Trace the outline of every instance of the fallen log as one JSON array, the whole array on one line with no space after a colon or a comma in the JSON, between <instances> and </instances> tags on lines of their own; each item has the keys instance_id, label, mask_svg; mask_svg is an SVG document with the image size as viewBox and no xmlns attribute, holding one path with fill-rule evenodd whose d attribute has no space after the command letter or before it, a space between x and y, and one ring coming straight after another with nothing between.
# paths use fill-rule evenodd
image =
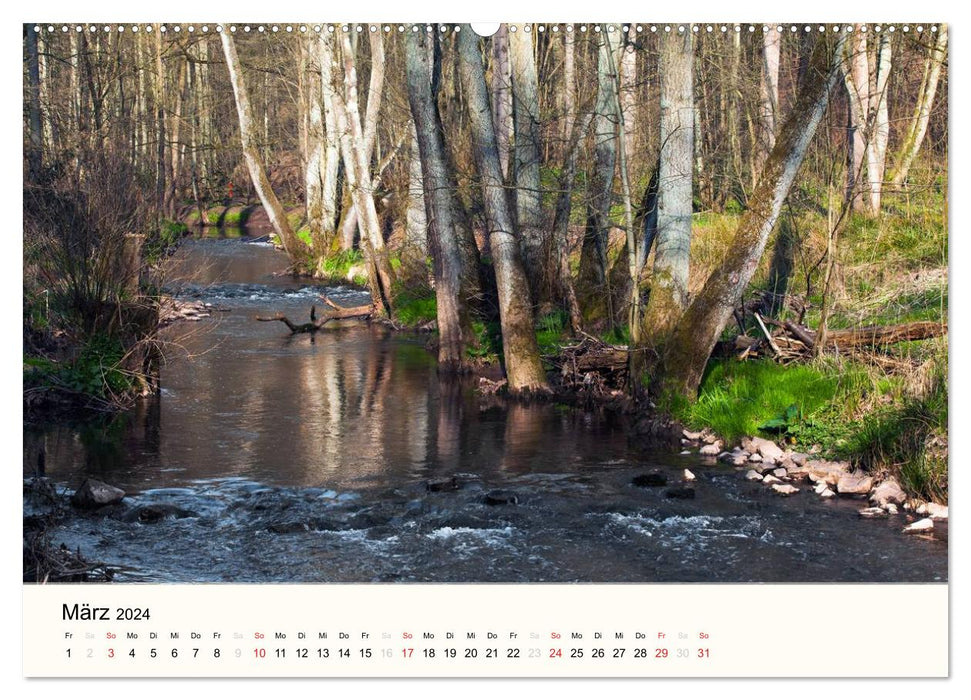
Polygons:
<instances>
[{"instance_id":1,"label":"fallen log","mask_svg":"<svg viewBox=\"0 0 971 700\"><path fill-rule=\"evenodd\" d=\"M315 306L311 306L310 323L295 323L283 314L267 317L257 316L255 320L264 322L271 321L280 321L287 326L292 334L307 333L315 333L321 330L328 322L339 319L360 318L370 317L374 311L373 304L364 305L353 307L342 307L322 294L320 298L334 311L326 312L318 321Z\"/></svg>"},{"instance_id":2,"label":"fallen log","mask_svg":"<svg viewBox=\"0 0 971 700\"><path fill-rule=\"evenodd\" d=\"M906 341L922 340L947 335L947 324L931 321L918 321L889 326L875 326L847 329L827 330L825 346L844 348L868 346L881 346ZM814 346L817 333L807 328L797 326L790 322L785 322L784 328L809 347Z\"/></svg>"}]
</instances>

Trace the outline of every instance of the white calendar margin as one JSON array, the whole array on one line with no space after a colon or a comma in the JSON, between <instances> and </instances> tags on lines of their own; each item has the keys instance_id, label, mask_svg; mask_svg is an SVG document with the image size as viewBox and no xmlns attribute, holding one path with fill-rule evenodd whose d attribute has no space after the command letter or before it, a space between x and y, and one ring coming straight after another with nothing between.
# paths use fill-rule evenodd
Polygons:
<instances>
[{"instance_id":1,"label":"white calendar margin","mask_svg":"<svg viewBox=\"0 0 971 700\"><path fill-rule=\"evenodd\" d=\"M457 5L449 0L427 0L410 6L394 0L372 0L354 5L352 21L422 21L434 19L442 21L596 21L618 6L623 12L650 15L652 21L684 21L686 12L699 20L742 21L782 14L782 19L850 22L862 19L944 21L957 25L949 60L962 67L964 13L947 5L888 0L870 8L839 0L816 0L811 17L768 0L737 0L733 2L697 0L689 6L675 3L646 6L625 0L613 3L536 0L525 5L519 0L490 0L486 3ZM823 693L876 695L881 698L911 698L933 693L934 697L957 696L955 679L969 676L966 666L953 665L951 683L888 680L797 682L770 679L731 682L728 686L706 680L651 680L650 692L681 698L708 697L727 693L756 697L814 698ZM513 697L540 694L585 698L604 691L614 694L645 691L638 681L583 681L571 680L468 682L453 680L395 682L366 680L329 680L327 691L386 695L391 689L395 698L480 698L513 693ZM27 682L22 676L22 659L7 645L2 659L3 677L12 691L35 698L103 698L107 695L170 698L172 691L211 694L217 687L210 681L180 681L146 684L136 680L69 682ZM72 16L82 9L114 21L157 21L163 9L148 3L101 2L91 9L63 0L48 0L41 5L8 5L1 10L7 42L0 46L6 60L0 63L0 81L10 94L21 85L19 24L37 19L31 15L42 8L56 17ZM271 20L284 16L303 17L309 12L306 3L245 0L200 5L192 0L170 0L164 6L165 19L213 21L227 14ZM2 435L12 461L22 450L19 389L21 381L16 342L0 344L1 387L8 409ZM952 318L950 338L952 355L967 345L965 332L968 316L953 310L971 308L971 297L958 276L950 276ZM7 488L2 560L16 563L21 506L17 490ZM263 694L282 687L289 692L314 689L313 680L271 681L254 686L251 680L219 680L219 692L247 696L254 690ZM952 426L960 425L971 386L966 368L955 362L951 368ZM0 278L5 298L18 298L19 238L8 243L18 250L0 260ZM954 585L967 580L967 557L954 557L951 569L951 616L957 621L965 607ZM965 173L964 158L971 158L971 149L951 132L950 191ZM968 113L969 91L956 89L951 79L951 123ZM21 114L9 109L0 118L7 141L21 138ZM953 626L950 658L967 658L965 626ZM959 237L952 237L950 251L951 266L971 264L967 246ZM15 187L22 174L19 159L6 159L1 182ZM10 604L20 599L20 584L12 565L2 585ZM958 198L951 198L951 228L956 231L966 218ZM18 306L10 303L0 310L5 328L16 328ZM951 464L969 464L967 448L958 441L951 448ZM961 518L950 527L950 537L963 542ZM13 210L9 228L12 232L21 228L20 208ZM962 475L951 472L951 494L957 494ZM906 608L901 613L922 618L926 611ZM315 7L315 14L333 14L328 6ZM954 76L967 73L956 67ZM350 11L340 9L341 20ZM961 552L957 543L951 552Z\"/></svg>"}]
</instances>

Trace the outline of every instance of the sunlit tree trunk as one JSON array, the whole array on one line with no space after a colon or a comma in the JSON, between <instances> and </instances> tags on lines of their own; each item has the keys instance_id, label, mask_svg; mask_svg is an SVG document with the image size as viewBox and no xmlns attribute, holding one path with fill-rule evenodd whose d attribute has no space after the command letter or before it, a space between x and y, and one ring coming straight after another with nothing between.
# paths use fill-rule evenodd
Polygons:
<instances>
[{"instance_id":1,"label":"sunlit tree trunk","mask_svg":"<svg viewBox=\"0 0 971 700\"><path fill-rule=\"evenodd\" d=\"M637 114L637 55L631 33L624 41L620 63L620 77L619 94L622 110L624 130L624 145L627 163L632 163L633 156L638 152L635 143L636 131L639 125ZM635 174L628 171L626 176L630 177Z\"/></svg>"},{"instance_id":2,"label":"sunlit tree trunk","mask_svg":"<svg viewBox=\"0 0 971 700\"><path fill-rule=\"evenodd\" d=\"M220 35L235 99L239 123L243 154L251 179L272 226L281 243L295 265L300 266L305 264L310 252L305 243L293 232L280 201L276 197L265 171L260 155L256 129L242 70L232 36L230 32L222 32Z\"/></svg>"},{"instance_id":3,"label":"sunlit tree trunk","mask_svg":"<svg viewBox=\"0 0 971 700\"><path fill-rule=\"evenodd\" d=\"M563 31L564 44L563 42L564 51L562 99L563 107L563 138L568 141L573 133L573 127L576 116L576 105L577 101L576 92L575 35L573 31Z\"/></svg>"},{"instance_id":4,"label":"sunlit tree trunk","mask_svg":"<svg viewBox=\"0 0 971 700\"><path fill-rule=\"evenodd\" d=\"M764 162L774 145L779 117L779 81L781 42L781 34L773 24L763 36L762 69L760 87L760 110L759 135L757 149L756 170L753 174L753 181L757 181Z\"/></svg>"},{"instance_id":5,"label":"sunlit tree trunk","mask_svg":"<svg viewBox=\"0 0 971 700\"><path fill-rule=\"evenodd\" d=\"M701 292L696 296L675 327L664 356L661 389L689 398L695 396L705 367L717 340L748 285L760 260L770 233L828 103L829 94L839 77L845 34L840 33L837 39L830 36L817 38L804 84L800 86L796 101L778 135L776 144L766 163L759 183L741 220L727 255L710 276Z\"/></svg>"},{"instance_id":6,"label":"sunlit tree trunk","mask_svg":"<svg viewBox=\"0 0 971 700\"><path fill-rule=\"evenodd\" d=\"M435 34L408 33L405 40L408 97L415 125L417 146L411 160L420 162L418 174L423 195L433 260L439 336L439 368L448 371L457 371L466 365L465 345L472 332L466 303L462 293L462 259L459 237L452 217L451 192L445 154L443 127L433 88L433 71Z\"/></svg>"},{"instance_id":7,"label":"sunlit tree trunk","mask_svg":"<svg viewBox=\"0 0 971 700\"><path fill-rule=\"evenodd\" d=\"M851 200L853 211L862 211L867 208L868 198L862 185L865 181L864 166L867 154L867 124L870 111L869 62L868 58L866 37L857 24L847 45L849 70L844 70L843 76L848 98L849 111L848 118L848 147L846 191Z\"/></svg>"},{"instance_id":8,"label":"sunlit tree trunk","mask_svg":"<svg viewBox=\"0 0 971 700\"><path fill-rule=\"evenodd\" d=\"M325 31L320 34L317 44L318 58L321 80L321 102L324 120L324 147L321 183L321 224L322 248L331 251L335 244L338 211L340 152L340 139L335 110L334 45L334 34Z\"/></svg>"},{"instance_id":9,"label":"sunlit tree trunk","mask_svg":"<svg viewBox=\"0 0 971 700\"><path fill-rule=\"evenodd\" d=\"M380 304L385 314L390 316L391 312L393 275L374 201L367 147L369 135L362 126L358 101L356 61L349 34L342 35L342 52L344 72L344 93L340 111L345 123L342 131L346 135L344 148L345 170L349 172L348 182L361 231L361 246L369 276L369 284L376 302ZM372 32L370 36L372 46L372 57L383 56L383 38L379 32ZM375 127L377 116L376 110L374 115L368 114L365 121ZM383 70L372 64L372 80L376 79L374 72Z\"/></svg>"},{"instance_id":10,"label":"sunlit tree trunk","mask_svg":"<svg viewBox=\"0 0 971 700\"><path fill-rule=\"evenodd\" d=\"M890 128L888 105L888 86L892 60L890 34L884 31L879 37L875 81L875 91L871 107L874 113L871 118L873 123L870 150L871 156L868 162L870 209L875 215L880 212Z\"/></svg>"},{"instance_id":11,"label":"sunlit tree trunk","mask_svg":"<svg viewBox=\"0 0 971 700\"><path fill-rule=\"evenodd\" d=\"M422 268L421 278L425 277L425 261L427 254L428 222L422 162L415 123L413 120L410 125L411 132L409 154L409 160L405 240L406 244L402 253L403 263L406 261L413 266Z\"/></svg>"},{"instance_id":12,"label":"sunlit tree trunk","mask_svg":"<svg viewBox=\"0 0 971 700\"><path fill-rule=\"evenodd\" d=\"M935 44L930 48L924 69L924 74L918 100L896 158L896 166L889 178L895 186L900 187L906 182L911 166L923 142L928 126L942 68L947 58L947 49L948 33L946 25L939 26Z\"/></svg>"},{"instance_id":13,"label":"sunlit tree trunk","mask_svg":"<svg viewBox=\"0 0 971 700\"><path fill-rule=\"evenodd\" d=\"M659 68L661 84L660 153L657 232L650 294L644 318L645 338L650 338L652 345L661 345L688 302L689 265L691 234L693 154L695 146L693 42L691 32L677 33L673 31L661 38Z\"/></svg>"},{"instance_id":14,"label":"sunlit tree trunk","mask_svg":"<svg viewBox=\"0 0 971 700\"><path fill-rule=\"evenodd\" d=\"M466 25L458 36L463 84L467 98L474 143L474 151L481 183L487 226L490 232L490 244L496 278L506 375L510 392L514 394L549 391L539 354L529 300L529 288L520 258L520 250L504 187L483 64L477 37Z\"/></svg>"}]
</instances>

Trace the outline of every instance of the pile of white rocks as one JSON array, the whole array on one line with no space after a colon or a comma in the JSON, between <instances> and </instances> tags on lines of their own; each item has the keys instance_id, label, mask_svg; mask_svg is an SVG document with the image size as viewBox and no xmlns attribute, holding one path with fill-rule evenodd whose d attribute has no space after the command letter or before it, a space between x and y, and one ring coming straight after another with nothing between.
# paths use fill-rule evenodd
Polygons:
<instances>
[{"instance_id":1,"label":"pile of white rocks","mask_svg":"<svg viewBox=\"0 0 971 700\"><path fill-rule=\"evenodd\" d=\"M789 496L802 490L796 484L812 488L815 494L824 499L839 497L867 499L870 505L858 511L861 517L874 518L896 515L902 510L922 518L910 523L902 531L906 533L927 533L933 530L934 522L948 519L948 506L910 499L894 478L879 480L868 474L852 470L850 463L820 459L813 455L782 448L773 441L758 437L748 437L729 451L724 449L723 442L707 430L698 432L684 430L682 440L685 454L690 453L689 447L699 447L699 453L704 457L734 466L739 470L745 470L745 478L754 482L760 482L781 496Z\"/></svg>"}]
</instances>

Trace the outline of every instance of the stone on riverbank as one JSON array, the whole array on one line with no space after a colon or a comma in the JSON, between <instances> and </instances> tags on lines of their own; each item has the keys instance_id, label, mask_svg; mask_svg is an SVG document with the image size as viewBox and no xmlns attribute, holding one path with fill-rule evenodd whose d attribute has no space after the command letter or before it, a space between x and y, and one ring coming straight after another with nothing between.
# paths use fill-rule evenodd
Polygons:
<instances>
[{"instance_id":1,"label":"stone on riverbank","mask_svg":"<svg viewBox=\"0 0 971 700\"><path fill-rule=\"evenodd\" d=\"M92 479L86 479L73 495L71 501L74 506L84 509L94 509L118 503L125 497L125 491L100 481Z\"/></svg>"},{"instance_id":2,"label":"stone on riverbank","mask_svg":"<svg viewBox=\"0 0 971 700\"><path fill-rule=\"evenodd\" d=\"M943 505L931 502L926 505L927 516L934 520L948 520L948 506Z\"/></svg>"},{"instance_id":3,"label":"stone on riverbank","mask_svg":"<svg viewBox=\"0 0 971 700\"><path fill-rule=\"evenodd\" d=\"M854 496L863 496L869 493L873 485L873 481L872 477L860 473L842 474L837 483L837 490L841 495Z\"/></svg>"},{"instance_id":4,"label":"stone on riverbank","mask_svg":"<svg viewBox=\"0 0 971 700\"><path fill-rule=\"evenodd\" d=\"M934 527L934 523L932 519L928 518L924 518L913 523L903 528L903 533L908 534L918 534L932 531Z\"/></svg>"},{"instance_id":5,"label":"stone on riverbank","mask_svg":"<svg viewBox=\"0 0 971 700\"><path fill-rule=\"evenodd\" d=\"M699 451L701 455L706 456L710 456L714 457L718 455L721 451L722 446L719 440L714 443L707 444L702 447Z\"/></svg>"},{"instance_id":6,"label":"stone on riverbank","mask_svg":"<svg viewBox=\"0 0 971 700\"><path fill-rule=\"evenodd\" d=\"M781 495L786 496L796 493L800 490L790 484L775 484L771 487L773 491Z\"/></svg>"},{"instance_id":7,"label":"stone on riverbank","mask_svg":"<svg viewBox=\"0 0 971 700\"><path fill-rule=\"evenodd\" d=\"M758 472L754 470L750 470L746 473L745 478L750 481L762 481L762 475Z\"/></svg>"},{"instance_id":8,"label":"stone on riverbank","mask_svg":"<svg viewBox=\"0 0 971 700\"><path fill-rule=\"evenodd\" d=\"M778 478L771 474L766 474L762 480L764 484L769 485L777 484L781 483L781 479Z\"/></svg>"},{"instance_id":9,"label":"stone on riverbank","mask_svg":"<svg viewBox=\"0 0 971 700\"><path fill-rule=\"evenodd\" d=\"M743 449L750 452L757 452L764 458L770 458L779 462L784 457L784 453L782 449L772 441L758 437L743 438L742 445Z\"/></svg>"},{"instance_id":10,"label":"stone on riverbank","mask_svg":"<svg viewBox=\"0 0 971 700\"><path fill-rule=\"evenodd\" d=\"M906 495L895 479L889 479L877 485L871 492L869 498L870 502L880 506L884 506L890 503L897 504L903 504L906 500Z\"/></svg>"},{"instance_id":11,"label":"stone on riverbank","mask_svg":"<svg viewBox=\"0 0 971 700\"><path fill-rule=\"evenodd\" d=\"M825 460L810 460L803 465L808 469L808 478L815 483L824 482L831 486L836 486L841 478L846 472L847 465L845 463L833 462Z\"/></svg>"}]
</instances>

